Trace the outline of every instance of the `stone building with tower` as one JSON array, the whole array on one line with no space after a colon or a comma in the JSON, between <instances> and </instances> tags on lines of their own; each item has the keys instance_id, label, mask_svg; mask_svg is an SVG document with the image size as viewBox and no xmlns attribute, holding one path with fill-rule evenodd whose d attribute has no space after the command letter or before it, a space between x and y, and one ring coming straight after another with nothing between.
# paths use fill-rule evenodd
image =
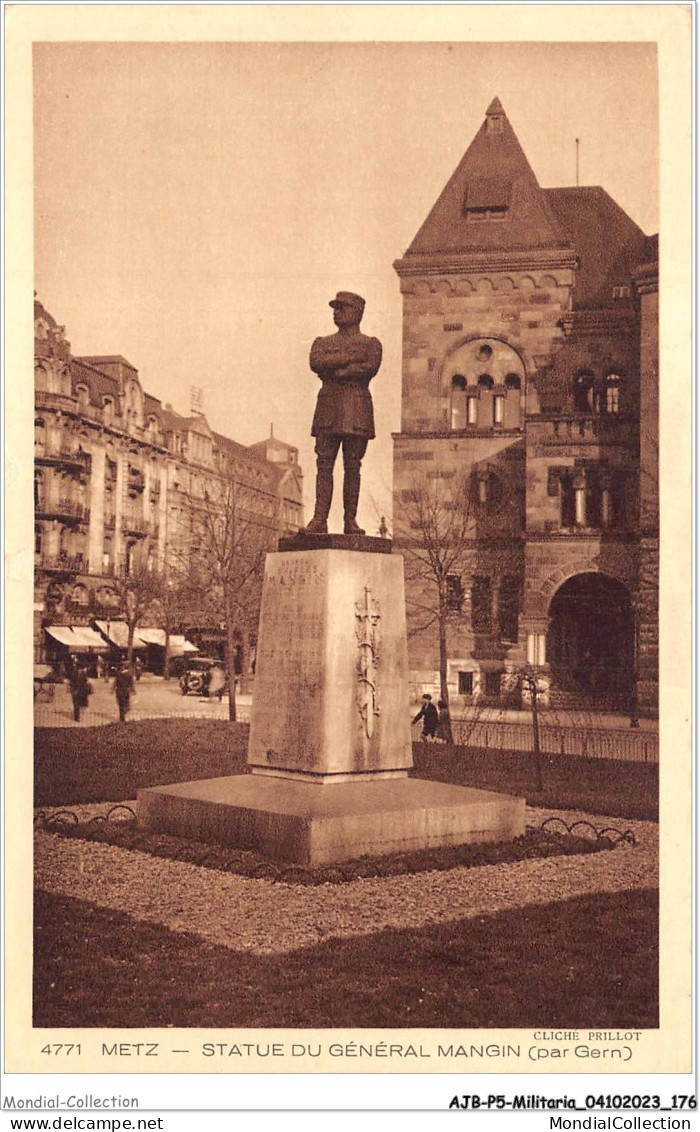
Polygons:
<instances>
[{"instance_id":1,"label":"stone building with tower","mask_svg":"<svg viewBox=\"0 0 700 1132\"><path fill-rule=\"evenodd\" d=\"M35 476L34 480L35 660L53 659L73 640L78 649L100 644L94 625L120 619L117 579L129 573L137 559L163 571L188 544L193 506L217 495L211 488L223 479L236 483L248 520L270 533L270 539L297 531L303 523L302 477L297 448L272 437L249 448L214 431L201 411L185 417L144 390L137 369L122 356L74 357L61 327L39 302L35 302Z\"/></svg>"},{"instance_id":2,"label":"stone building with tower","mask_svg":"<svg viewBox=\"0 0 700 1132\"><path fill-rule=\"evenodd\" d=\"M453 599L449 622L448 684L457 702L511 703L518 672L535 665L549 684L551 704L656 714L658 694L658 261L656 238L647 236L601 187L541 188L498 99L493 99L479 131L405 254L395 264L403 297L402 429L394 437L395 546L399 551L421 536L401 519L417 480L449 487L459 482L469 497L472 558L468 574L450 580ZM408 583L409 661L415 689L437 687L438 656L435 629L420 631L414 611L424 597Z\"/></svg>"}]
</instances>

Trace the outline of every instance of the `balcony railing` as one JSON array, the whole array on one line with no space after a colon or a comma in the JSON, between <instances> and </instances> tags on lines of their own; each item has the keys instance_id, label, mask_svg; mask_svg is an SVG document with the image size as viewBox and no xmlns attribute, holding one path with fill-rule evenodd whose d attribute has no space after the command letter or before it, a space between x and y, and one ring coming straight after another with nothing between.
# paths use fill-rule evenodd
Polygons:
<instances>
[{"instance_id":1,"label":"balcony railing","mask_svg":"<svg viewBox=\"0 0 700 1132\"><path fill-rule=\"evenodd\" d=\"M94 606L94 617L99 620L112 621L120 619L121 615L121 610L119 605L110 604L106 605L95 601Z\"/></svg>"},{"instance_id":2,"label":"balcony railing","mask_svg":"<svg viewBox=\"0 0 700 1132\"><path fill-rule=\"evenodd\" d=\"M125 514L122 519L122 527L125 532L131 534L144 536L149 533L150 525L148 521L142 516L138 516Z\"/></svg>"},{"instance_id":3,"label":"balcony railing","mask_svg":"<svg viewBox=\"0 0 700 1132\"><path fill-rule=\"evenodd\" d=\"M35 391L35 405L40 406L49 407L53 406L63 409L67 408L75 411L77 408L77 399L69 394L47 391Z\"/></svg>"},{"instance_id":4,"label":"balcony railing","mask_svg":"<svg viewBox=\"0 0 700 1132\"><path fill-rule=\"evenodd\" d=\"M527 423L528 442L533 441L547 447L566 447L584 445L603 445L607 444L626 445L633 443L635 432L635 422L633 418L616 414L574 414L568 415L558 414L549 416L545 415L529 417Z\"/></svg>"},{"instance_id":5,"label":"balcony railing","mask_svg":"<svg viewBox=\"0 0 700 1132\"><path fill-rule=\"evenodd\" d=\"M87 564L84 556L80 554L72 556L60 554L52 556L48 555L41 556L35 563L36 568L42 570L46 571L76 574L85 573L87 570Z\"/></svg>"},{"instance_id":6,"label":"balcony railing","mask_svg":"<svg viewBox=\"0 0 700 1132\"><path fill-rule=\"evenodd\" d=\"M90 509L81 503L68 499L60 499L55 502L40 501L34 508L38 517L52 517L79 522L88 522L90 517Z\"/></svg>"},{"instance_id":7,"label":"balcony railing","mask_svg":"<svg viewBox=\"0 0 700 1132\"><path fill-rule=\"evenodd\" d=\"M69 597L65 601L65 611L71 615L73 619L80 619L80 623L88 624L91 614L90 602L80 601L75 600Z\"/></svg>"},{"instance_id":8,"label":"balcony railing","mask_svg":"<svg viewBox=\"0 0 700 1132\"><path fill-rule=\"evenodd\" d=\"M55 450L50 450L45 446L35 445L35 459L38 464L71 466L83 469L89 467L91 460L90 454L83 451L75 451L64 445Z\"/></svg>"}]
</instances>

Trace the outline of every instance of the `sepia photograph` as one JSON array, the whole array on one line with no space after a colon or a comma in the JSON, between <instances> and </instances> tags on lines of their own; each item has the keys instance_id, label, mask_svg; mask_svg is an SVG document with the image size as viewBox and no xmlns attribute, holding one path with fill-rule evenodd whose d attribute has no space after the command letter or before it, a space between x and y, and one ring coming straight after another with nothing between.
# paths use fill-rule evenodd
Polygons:
<instances>
[{"instance_id":1,"label":"sepia photograph","mask_svg":"<svg viewBox=\"0 0 700 1132\"><path fill-rule=\"evenodd\" d=\"M660 341L665 229L660 222L660 54L654 40L425 38L414 41L171 40L163 38L48 37L31 43L33 374L33 587L25 615L33 672L33 877L30 1029L60 1043L105 1030L129 1045L145 1030L193 1072L294 1070L315 1071L386 1071L387 1041L401 1072L634 1072L645 1038L660 1039L660 752L671 737L663 711L679 705L660 674L660 531L684 501L660 490L660 388L670 381ZM676 615L691 616L681 546ZM680 732L672 769L690 777L686 736ZM99 1072L132 1071L103 1049ZM690 872L690 841L678 847L673 867ZM687 790L677 828L690 820ZM678 1047L673 1071L690 1072Z\"/></svg>"}]
</instances>

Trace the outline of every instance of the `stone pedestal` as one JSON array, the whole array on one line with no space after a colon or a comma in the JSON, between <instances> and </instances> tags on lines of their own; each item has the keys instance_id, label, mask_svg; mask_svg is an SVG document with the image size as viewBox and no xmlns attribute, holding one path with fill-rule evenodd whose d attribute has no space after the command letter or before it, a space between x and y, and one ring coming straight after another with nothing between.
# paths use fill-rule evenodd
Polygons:
<instances>
[{"instance_id":1,"label":"stone pedestal","mask_svg":"<svg viewBox=\"0 0 700 1132\"><path fill-rule=\"evenodd\" d=\"M407 676L408 670L402 559L396 556L341 549L284 552L268 556L263 591L248 761L253 773L325 783L371 778L406 776L412 763Z\"/></svg>"},{"instance_id":2,"label":"stone pedestal","mask_svg":"<svg viewBox=\"0 0 700 1132\"><path fill-rule=\"evenodd\" d=\"M483 840L508 840L524 831L524 800L496 793L407 778L412 763L402 558L391 555L388 540L326 536L322 541L300 536L267 558L256 659L256 673L248 757L251 774L139 790L139 822L144 828L258 851L273 859L303 864L322 864L360 857Z\"/></svg>"}]
</instances>

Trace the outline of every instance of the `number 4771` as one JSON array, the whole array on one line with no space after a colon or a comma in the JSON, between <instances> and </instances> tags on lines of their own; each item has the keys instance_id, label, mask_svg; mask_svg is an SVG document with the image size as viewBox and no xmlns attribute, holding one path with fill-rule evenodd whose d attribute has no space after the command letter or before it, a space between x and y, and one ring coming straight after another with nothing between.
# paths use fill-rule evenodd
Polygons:
<instances>
[{"instance_id":1,"label":"number 4771","mask_svg":"<svg viewBox=\"0 0 700 1132\"><path fill-rule=\"evenodd\" d=\"M81 1052L81 1045L77 1043L57 1043L53 1044L48 1044L43 1047L41 1051L43 1054L54 1055L70 1055L74 1053L79 1055Z\"/></svg>"}]
</instances>

